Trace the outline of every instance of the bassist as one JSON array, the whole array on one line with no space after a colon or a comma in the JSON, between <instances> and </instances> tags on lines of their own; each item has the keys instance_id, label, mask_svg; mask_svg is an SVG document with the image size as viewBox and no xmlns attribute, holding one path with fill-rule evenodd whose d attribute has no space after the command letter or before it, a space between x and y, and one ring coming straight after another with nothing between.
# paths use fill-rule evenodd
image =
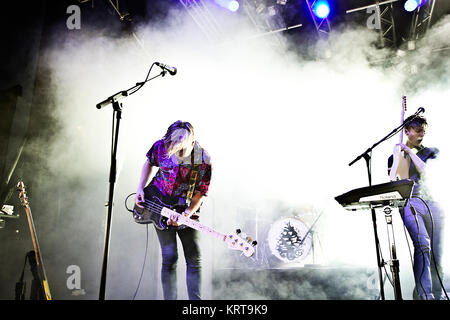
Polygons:
<instances>
[{"instance_id":1,"label":"bassist","mask_svg":"<svg viewBox=\"0 0 450 320\"><path fill-rule=\"evenodd\" d=\"M198 219L198 213L202 203L208 192L211 178L211 164L209 155L194 138L194 127L188 122L177 121L170 125L162 139L155 142L147 153L147 158L142 169L135 200L137 206L142 207L141 203L144 202L151 189L157 189L162 196L177 197L186 204L182 214L193 219ZM164 299L169 300L177 299L176 265L178 258L177 241L176 236L180 237L186 262L186 281L189 299L194 300L201 299L201 260L198 242L198 231L183 225L178 225L176 221L167 220L168 228L163 230L155 228L161 248L162 260L161 277ZM157 171L150 183L146 186L153 170Z\"/></svg>"}]
</instances>

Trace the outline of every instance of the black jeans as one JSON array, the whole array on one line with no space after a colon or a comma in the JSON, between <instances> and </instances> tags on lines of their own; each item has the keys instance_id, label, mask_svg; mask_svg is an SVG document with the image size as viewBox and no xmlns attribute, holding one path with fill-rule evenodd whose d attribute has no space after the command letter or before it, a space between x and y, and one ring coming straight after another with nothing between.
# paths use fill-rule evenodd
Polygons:
<instances>
[{"instance_id":1,"label":"black jeans","mask_svg":"<svg viewBox=\"0 0 450 320\"><path fill-rule=\"evenodd\" d=\"M191 228L187 227L183 229L170 228L166 230L159 230L155 228L161 246L162 260L161 277L164 299L169 300L177 300L177 289L176 266L178 258L178 254L176 237L177 233L182 243L186 264L186 281L189 300L201 300L201 259L198 241L198 232Z\"/></svg>"}]
</instances>

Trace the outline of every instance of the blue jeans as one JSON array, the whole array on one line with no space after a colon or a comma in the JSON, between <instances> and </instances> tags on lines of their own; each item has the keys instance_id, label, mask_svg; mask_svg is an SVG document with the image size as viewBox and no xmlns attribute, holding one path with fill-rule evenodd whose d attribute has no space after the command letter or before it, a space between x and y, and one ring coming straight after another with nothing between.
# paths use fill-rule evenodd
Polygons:
<instances>
[{"instance_id":1,"label":"blue jeans","mask_svg":"<svg viewBox=\"0 0 450 320\"><path fill-rule=\"evenodd\" d=\"M443 294L442 288L439 277L440 276L443 284L442 255L443 251L444 221L444 215L441 209L436 202L430 201L426 201L427 207L421 199L412 197L404 209L403 221L408 231L414 246L414 260L413 267L415 282L415 299L423 299L427 300L440 299ZM431 213L427 210L430 209Z\"/></svg>"},{"instance_id":2,"label":"blue jeans","mask_svg":"<svg viewBox=\"0 0 450 320\"><path fill-rule=\"evenodd\" d=\"M200 300L201 296L200 292L201 286L201 261L200 252L198 244L198 232L191 228L187 227L183 229L178 229L170 227L168 230L159 230L155 228L161 246L162 260L161 277L164 299L169 300L177 300L177 288L176 267L178 255L176 235L178 235L181 241L186 262L186 281L189 300Z\"/></svg>"}]
</instances>

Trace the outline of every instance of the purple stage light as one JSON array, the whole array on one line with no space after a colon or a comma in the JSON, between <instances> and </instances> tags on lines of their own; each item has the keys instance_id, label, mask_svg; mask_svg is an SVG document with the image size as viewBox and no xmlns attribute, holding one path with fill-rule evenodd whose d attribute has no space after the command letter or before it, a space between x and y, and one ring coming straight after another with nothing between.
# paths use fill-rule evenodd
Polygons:
<instances>
[{"instance_id":1,"label":"purple stage light","mask_svg":"<svg viewBox=\"0 0 450 320\"><path fill-rule=\"evenodd\" d=\"M233 12L237 11L239 8L239 2L235 0L214 0L216 3L222 7L227 9Z\"/></svg>"}]
</instances>

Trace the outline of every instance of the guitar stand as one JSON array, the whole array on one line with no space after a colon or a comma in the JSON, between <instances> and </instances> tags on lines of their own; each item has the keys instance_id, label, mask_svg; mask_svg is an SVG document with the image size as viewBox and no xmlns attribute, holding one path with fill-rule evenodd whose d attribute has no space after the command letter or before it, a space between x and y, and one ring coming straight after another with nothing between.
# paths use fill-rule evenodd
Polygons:
<instances>
[{"instance_id":1,"label":"guitar stand","mask_svg":"<svg viewBox=\"0 0 450 320\"><path fill-rule=\"evenodd\" d=\"M27 253L25 257L25 261L21 276L19 280L15 286L15 300L25 300L26 288L26 282L24 282L24 277L25 269L27 261L28 261L31 273L33 277L31 285L30 300L46 300L45 293L44 289L42 285L42 280L39 274L38 267L35 255L35 251L32 250Z\"/></svg>"}]
</instances>

